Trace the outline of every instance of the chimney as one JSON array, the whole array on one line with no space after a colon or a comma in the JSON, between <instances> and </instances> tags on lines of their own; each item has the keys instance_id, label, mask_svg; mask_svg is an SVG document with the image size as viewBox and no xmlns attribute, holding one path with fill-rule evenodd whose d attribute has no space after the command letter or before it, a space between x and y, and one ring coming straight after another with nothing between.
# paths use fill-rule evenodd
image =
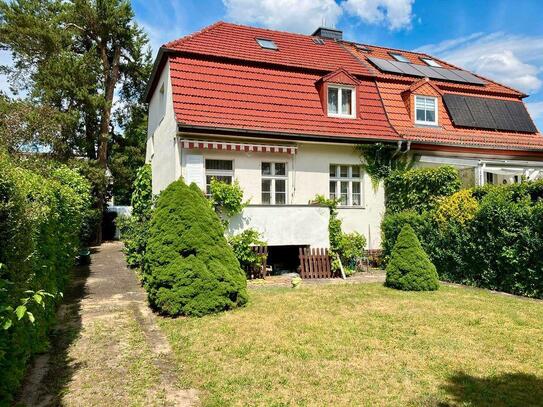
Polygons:
<instances>
[{"instance_id":1,"label":"chimney","mask_svg":"<svg viewBox=\"0 0 543 407\"><path fill-rule=\"evenodd\" d=\"M342 40L342 31L334 28L322 27L318 27L312 35L313 36L329 39L336 40Z\"/></svg>"}]
</instances>

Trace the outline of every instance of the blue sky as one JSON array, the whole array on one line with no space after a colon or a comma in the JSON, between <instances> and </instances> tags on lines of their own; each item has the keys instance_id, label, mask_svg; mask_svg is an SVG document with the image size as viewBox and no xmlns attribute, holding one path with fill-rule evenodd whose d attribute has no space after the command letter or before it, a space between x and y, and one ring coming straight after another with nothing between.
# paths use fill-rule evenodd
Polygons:
<instances>
[{"instance_id":1,"label":"blue sky","mask_svg":"<svg viewBox=\"0 0 543 407\"><path fill-rule=\"evenodd\" d=\"M163 0L159 2L150 2L146 0L133 0L138 21L149 31L154 53L160 44L193 32L219 20L310 34L325 18L326 24L344 30L344 39L411 50L421 50L429 53L523 91L531 96L525 100L539 128L543 131L543 23L543 2L539 0L311 0Z\"/></svg>"},{"instance_id":2,"label":"blue sky","mask_svg":"<svg viewBox=\"0 0 543 407\"><path fill-rule=\"evenodd\" d=\"M531 96L525 100L538 128L543 131L543 23L543 1L537 0L322 0L132 0L137 20L149 33L154 54L161 44L191 33L220 20L309 34L325 20L327 24L343 30L344 39L411 50L424 51L523 91ZM5 52L0 52L0 64L9 62L9 55ZM6 89L5 79L0 78L0 89Z\"/></svg>"}]
</instances>

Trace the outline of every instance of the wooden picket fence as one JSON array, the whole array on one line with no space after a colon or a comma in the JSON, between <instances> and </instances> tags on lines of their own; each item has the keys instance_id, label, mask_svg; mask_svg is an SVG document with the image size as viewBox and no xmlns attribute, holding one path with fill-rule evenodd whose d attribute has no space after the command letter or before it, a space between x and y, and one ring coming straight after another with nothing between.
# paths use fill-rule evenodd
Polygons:
<instances>
[{"instance_id":1,"label":"wooden picket fence","mask_svg":"<svg viewBox=\"0 0 543 407\"><path fill-rule=\"evenodd\" d=\"M333 277L331 269L331 262L328 249L318 248L299 248L300 270L300 276L307 279L314 278L329 278Z\"/></svg>"}]
</instances>

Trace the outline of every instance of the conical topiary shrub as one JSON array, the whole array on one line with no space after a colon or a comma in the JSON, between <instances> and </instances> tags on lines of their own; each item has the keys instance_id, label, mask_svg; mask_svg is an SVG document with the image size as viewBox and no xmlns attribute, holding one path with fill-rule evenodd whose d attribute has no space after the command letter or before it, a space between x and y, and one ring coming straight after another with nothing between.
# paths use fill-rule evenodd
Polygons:
<instances>
[{"instance_id":1,"label":"conical topiary shrub","mask_svg":"<svg viewBox=\"0 0 543 407\"><path fill-rule=\"evenodd\" d=\"M183 315L198 316L230 309L247 303L247 288L246 277L225 238L222 224L199 188L194 184L189 187L181 179L170 185L159 197L150 224L143 269L143 279L151 305L163 313L170 315Z\"/></svg>"},{"instance_id":2,"label":"conical topiary shrub","mask_svg":"<svg viewBox=\"0 0 543 407\"><path fill-rule=\"evenodd\" d=\"M402 229L393 248L390 260L386 269L386 286L398 289L412 291L426 291L437 290L439 286L438 277L436 269L423 249L414 231L410 225L406 224Z\"/></svg>"}]
</instances>

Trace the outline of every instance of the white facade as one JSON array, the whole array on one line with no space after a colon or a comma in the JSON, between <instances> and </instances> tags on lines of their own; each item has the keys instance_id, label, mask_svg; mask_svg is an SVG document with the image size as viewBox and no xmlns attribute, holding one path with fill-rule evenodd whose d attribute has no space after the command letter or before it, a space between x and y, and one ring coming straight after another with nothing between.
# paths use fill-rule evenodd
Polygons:
<instances>
[{"instance_id":1,"label":"white facade","mask_svg":"<svg viewBox=\"0 0 543 407\"><path fill-rule=\"evenodd\" d=\"M330 196L330 182L335 180L330 173L330 165L355 167L361 165L361 157L352 144L297 141L288 141L288 152L262 152L258 146L285 146L285 142L268 138L244 138L242 134L223 137L213 134L199 135L179 133L173 106L172 88L169 63L165 64L149 104L149 117L146 161L152 164L153 184L153 193L157 194L182 176L187 183L194 182L206 191L206 160L228 160L232 162L231 177L238 181L244 192L244 199L251 203L241 215L232 220L230 230L234 234L248 228L256 228L270 246L300 246L329 247L328 224L329 216L327 208L319 207L311 204L316 195ZM452 165L460 169L465 185L482 185L491 179L493 183L516 182L522 175L532 180L543 175L543 163L535 161L503 160L490 156L449 155L435 152L425 152L418 164L422 166ZM368 249L379 249L381 241L380 225L385 209L383 185L374 190L369 176L361 171L356 182L361 186L355 201L351 193L348 204L340 207L339 214L344 232L358 232L366 237ZM263 163L284 164L285 202L275 205L262 201ZM250 151L236 151L213 148L187 148L181 141L195 139L218 142L228 142L251 146ZM354 192L353 187L349 183L349 192Z\"/></svg>"}]
</instances>

